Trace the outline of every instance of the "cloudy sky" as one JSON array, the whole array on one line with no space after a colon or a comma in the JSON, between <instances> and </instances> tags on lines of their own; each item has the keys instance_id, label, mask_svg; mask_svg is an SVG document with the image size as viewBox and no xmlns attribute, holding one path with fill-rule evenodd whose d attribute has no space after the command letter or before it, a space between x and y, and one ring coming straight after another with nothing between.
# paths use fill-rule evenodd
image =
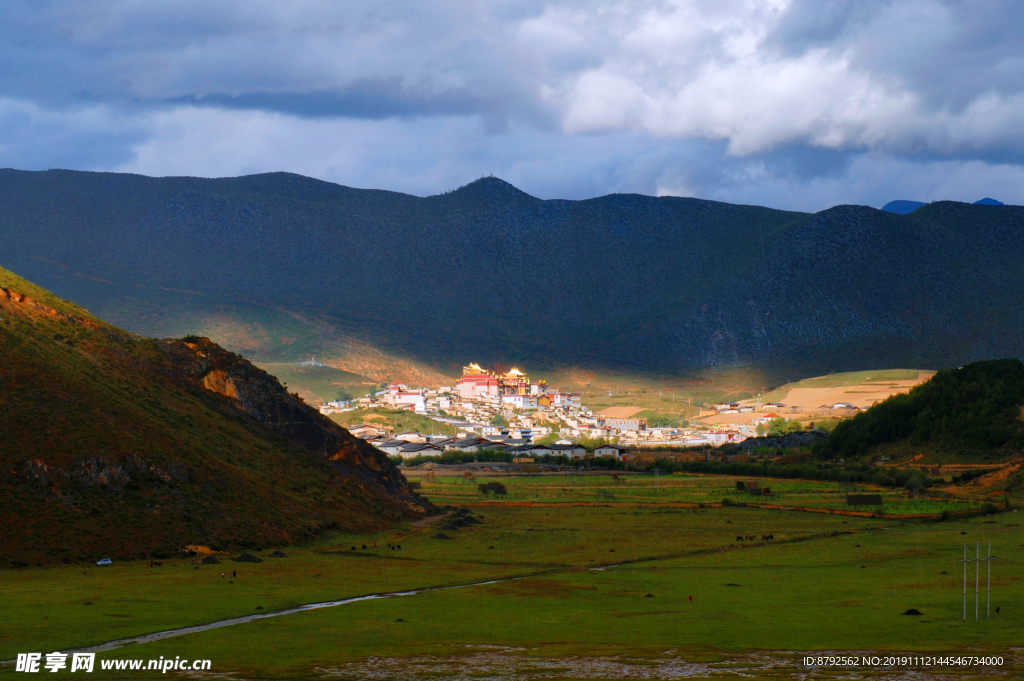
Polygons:
<instances>
[{"instance_id":1,"label":"cloudy sky","mask_svg":"<svg viewBox=\"0 0 1024 681\"><path fill-rule=\"evenodd\" d=\"M0 166L24 169L66 168L212 177L286 170L352 186L384 188L424 195L445 191L492 173L541 198L584 198L614 192L691 196L809 211L847 202L879 206L892 199L973 201L986 196L1024 205L1024 4L1016 0L625 0L614 2L509 0L424 2L420 0L8 0L0 9Z\"/></svg>"}]
</instances>

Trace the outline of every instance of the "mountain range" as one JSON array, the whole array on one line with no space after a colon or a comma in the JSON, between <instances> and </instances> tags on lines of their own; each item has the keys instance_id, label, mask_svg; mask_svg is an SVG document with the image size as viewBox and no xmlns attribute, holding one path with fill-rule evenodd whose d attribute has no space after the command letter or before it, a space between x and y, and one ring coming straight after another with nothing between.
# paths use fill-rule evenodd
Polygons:
<instances>
[{"instance_id":1,"label":"mountain range","mask_svg":"<svg viewBox=\"0 0 1024 681\"><path fill-rule=\"evenodd\" d=\"M925 205L925 202L905 200L895 200L887 203L880 209L883 211L905 215ZM979 205L1002 206L1006 204L994 199L987 197L974 202L974 205Z\"/></svg>"},{"instance_id":2,"label":"mountain range","mask_svg":"<svg viewBox=\"0 0 1024 681\"><path fill-rule=\"evenodd\" d=\"M679 375L731 367L755 367L768 377L902 366L940 368L980 359L1024 356L1024 207L934 202L903 215L847 204L812 214L686 198L617 194L579 201L537 199L494 177L483 178L449 193L422 198L383 190L354 189L284 172L220 179L158 178L108 173L2 170L0 174L0 263L132 332L155 336L204 334L257 362L289 361L315 355L333 366L367 376L443 381L469 360L497 365L525 362L537 368L589 366L646 374Z\"/></svg>"}]
</instances>

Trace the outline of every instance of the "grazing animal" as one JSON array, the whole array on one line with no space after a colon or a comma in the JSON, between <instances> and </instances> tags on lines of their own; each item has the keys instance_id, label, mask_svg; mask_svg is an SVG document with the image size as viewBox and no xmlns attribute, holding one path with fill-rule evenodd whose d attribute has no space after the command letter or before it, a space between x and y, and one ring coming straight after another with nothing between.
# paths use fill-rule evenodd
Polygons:
<instances>
[{"instance_id":1,"label":"grazing animal","mask_svg":"<svg viewBox=\"0 0 1024 681\"><path fill-rule=\"evenodd\" d=\"M739 536L737 536L736 539L736 541L743 541L744 539L743 537Z\"/></svg>"},{"instance_id":2,"label":"grazing animal","mask_svg":"<svg viewBox=\"0 0 1024 681\"><path fill-rule=\"evenodd\" d=\"M497 482L481 483L478 486L480 493L486 496L491 492L497 496L507 496L507 488L501 483Z\"/></svg>"}]
</instances>

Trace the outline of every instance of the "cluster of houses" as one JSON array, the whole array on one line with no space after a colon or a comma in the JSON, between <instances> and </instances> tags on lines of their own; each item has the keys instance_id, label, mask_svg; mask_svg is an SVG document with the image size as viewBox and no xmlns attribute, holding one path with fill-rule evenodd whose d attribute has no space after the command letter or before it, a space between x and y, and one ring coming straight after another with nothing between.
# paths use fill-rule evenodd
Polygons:
<instances>
[{"instance_id":1,"label":"cluster of houses","mask_svg":"<svg viewBox=\"0 0 1024 681\"><path fill-rule=\"evenodd\" d=\"M483 450L510 452L516 458L527 459L548 455L563 456L573 459L605 456L620 459L627 448L609 443L590 451L581 445L565 441L549 445L532 444L530 435L520 432L505 432L489 437L461 434L455 437L428 435L412 432L401 433L388 438L380 427L366 424L362 424L349 429L355 436L372 444L389 456L397 456L407 459L423 456L439 456L445 451L471 453Z\"/></svg>"},{"instance_id":2,"label":"cluster of houses","mask_svg":"<svg viewBox=\"0 0 1024 681\"><path fill-rule=\"evenodd\" d=\"M711 409L702 411L701 415L731 414L759 412L777 412L773 416L777 416L784 413L813 413L826 414L834 412L842 412L846 411L855 412L861 409L851 403L841 402L821 405L816 408L811 409L801 406L788 406L784 404L775 402L768 402L742 405L736 402L721 402L712 406Z\"/></svg>"},{"instance_id":3,"label":"cluster of houses","mask_svg":"<svg viewBox=\"0 0 1024 681\"><path fill-rule=\"evenodd\" d=\"M409 410L455 426L459 433L453 438L406 433L389 435L379 428L373 433L364 430L364 437L389 454L408 458L424 455L435 455L447 450L474 451L478 448L507 449L529 456L526 449L537 439L553 434L563 439L561 445L550 445L551 452L536 452L532 454L563 453L570 457L584 456L566 442L583 439L602 440L635 447L656 446L712 447L739 442L755 434L756 428L784 414L806 413L813 410L771 402L748 404L724 401L701 411L700 416L759 412L755 418L710 426L697 423L685 428L671 427L651 428L643 417L617 418L595 413L582 405L580 394L549 389L544 380L533 381L515 366L505 373L489 371L472 362L464 368L454 385L435 388L412 388L402 383L393 383L385 389L350 402L332 402L320 407L323 413L359 408L380 407ZM848 415L857 410L852 404L838 403L833 405L823 405L814 411L821 414ZM359 426L370 430L374 426Z\"/></svg>"}]
</instances>

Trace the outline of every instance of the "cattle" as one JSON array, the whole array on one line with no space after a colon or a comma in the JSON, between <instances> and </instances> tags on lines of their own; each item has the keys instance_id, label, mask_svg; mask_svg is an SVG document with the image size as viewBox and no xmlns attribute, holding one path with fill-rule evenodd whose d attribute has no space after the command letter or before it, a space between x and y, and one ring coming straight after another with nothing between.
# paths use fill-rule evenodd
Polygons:
<instances>
[{"instance_id":1,"label":"cattle","mask_svg":"<svg viewBox=\"0 0 1024 681\"><path fill-rule=\"evenodd\" d=\"M491 492L497 496L507 496L507 488L501 483L497 482L481 483L478 486L480 493L486 496Z\"/></svg>"},{"instance_id":2,"label":"cattle","mask_svg":"<svg viewBox=\"0 0 1024 681\"><path fill-rule=\"evenodd\" d=\"M737 536L736 539L736 541L743 541L744 539L745 538L741 536Z\"/></svg>"}]
</instances>

